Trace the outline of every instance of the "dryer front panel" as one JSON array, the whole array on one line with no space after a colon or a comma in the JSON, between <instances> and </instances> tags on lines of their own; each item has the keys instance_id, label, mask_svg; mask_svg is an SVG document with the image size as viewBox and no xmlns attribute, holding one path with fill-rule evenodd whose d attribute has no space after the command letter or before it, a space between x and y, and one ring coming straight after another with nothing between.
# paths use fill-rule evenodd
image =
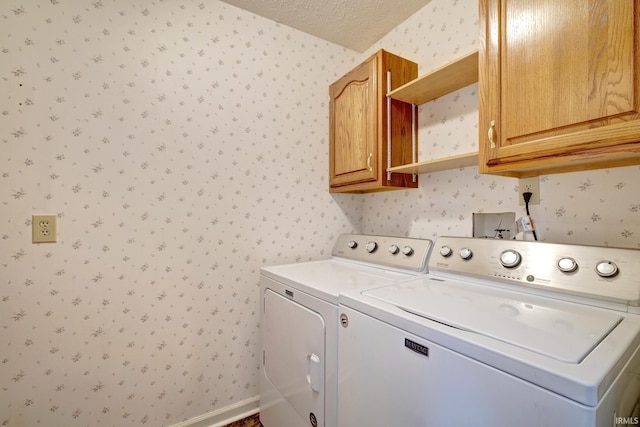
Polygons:
<instances>
[{"instance_id":1,"label":"dryer front panel","mask_svg":"<svg viewBox=\"0 0 640 427\"><path fill-rule=\"evenodd\" d=\"M308 421L308 425L324 426L325 372L325 340L326 326L323 317L318 313L296 302L267 288L264 293L263 333L264 363L264 370L266 377L302 418Z\"/></svg>"}]
</instances>

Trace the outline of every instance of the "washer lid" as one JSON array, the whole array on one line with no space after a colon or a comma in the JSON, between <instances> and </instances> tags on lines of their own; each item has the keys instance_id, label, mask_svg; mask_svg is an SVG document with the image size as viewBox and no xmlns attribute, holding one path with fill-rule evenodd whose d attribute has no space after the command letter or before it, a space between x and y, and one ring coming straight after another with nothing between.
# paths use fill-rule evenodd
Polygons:
<instances>
[{"instance_id":1,"label":"washer lid","mask_svg":"<svg viewBox=\"0 0 640 427\"><path fill-rule=\"evenodd\" d=\"M575 364L580 363L616 326L623 319L620 315L603 309L485 286L429 277L366 291L364 295L384 301L412 314L463 330L490 337L549 357L564 362Z\"/></svg>"}]
</instances>

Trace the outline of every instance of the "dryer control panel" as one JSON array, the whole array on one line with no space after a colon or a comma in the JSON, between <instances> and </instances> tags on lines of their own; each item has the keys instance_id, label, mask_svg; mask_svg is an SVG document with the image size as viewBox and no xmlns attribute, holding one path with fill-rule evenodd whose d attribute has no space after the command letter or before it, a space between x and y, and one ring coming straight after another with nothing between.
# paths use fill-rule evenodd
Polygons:
<instances>
[{"instance_id":1,"label":"dryer control panel","mask_svg":"<svg viewBox=\"0 0 640 427\"><path fill-rule=\"evenodd\" d=\"M457 237L442 237L437 239L434 252L429 261L429 271L434 274L445 273L470 277L571 295L622 304L635 307L640 306L640 250L620 248L579 245L559 244L533 241L500 240Z\"/></svg>"},{"instance_id":2,"label":"dryer control panel","mask_svg":"<svg viewBox=\"0 0 640 427\"><path fill-rule=\"evenodd\" d=\"M429 255L432 247L432 241L428 239L423 239L375 235L349 234L341 234L334 245L332 256L346 259L374 264L380 267L386 267L424 273L427 269Z\"/></svg>"}]
</instances>

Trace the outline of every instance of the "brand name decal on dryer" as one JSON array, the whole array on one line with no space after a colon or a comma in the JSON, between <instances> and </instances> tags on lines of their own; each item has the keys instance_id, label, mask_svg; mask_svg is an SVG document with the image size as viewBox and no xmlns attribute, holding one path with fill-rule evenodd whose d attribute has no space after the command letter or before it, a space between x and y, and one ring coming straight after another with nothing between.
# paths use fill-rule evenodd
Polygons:
<instances>
[{"instance_id":1,"label":"brand name decal on dryer","mask_svg":"<svg viewBox=\"0 0 640 427\"><path fill-rule=\"evenodd\" d=\"M405 339L405 347L417 353L424 355L424 356L429 357L429 348L413 341L406 338Z\"/></svg>"}]
</instances>

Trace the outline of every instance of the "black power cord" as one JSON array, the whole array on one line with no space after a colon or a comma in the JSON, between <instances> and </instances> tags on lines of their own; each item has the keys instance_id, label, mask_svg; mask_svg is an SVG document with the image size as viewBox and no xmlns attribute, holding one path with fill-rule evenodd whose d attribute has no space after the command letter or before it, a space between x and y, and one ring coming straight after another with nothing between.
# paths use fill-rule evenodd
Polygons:
<instances>
[{"instance_id":1,"label":"black power cord","mask_svg":"<svg viewBox=\"0 0 640 427\"><path fill-rule=\"evenodd\" d=\"M530 218L529 206L529 202L532 196L532 192L525 192L523 194L524 201L525 203L526 213ZM538 241L537 236L535 229L532 230L534 240Z\"/></svg>"}]
</instances>

